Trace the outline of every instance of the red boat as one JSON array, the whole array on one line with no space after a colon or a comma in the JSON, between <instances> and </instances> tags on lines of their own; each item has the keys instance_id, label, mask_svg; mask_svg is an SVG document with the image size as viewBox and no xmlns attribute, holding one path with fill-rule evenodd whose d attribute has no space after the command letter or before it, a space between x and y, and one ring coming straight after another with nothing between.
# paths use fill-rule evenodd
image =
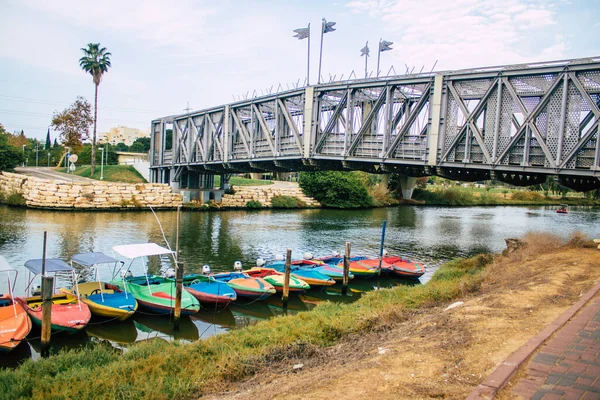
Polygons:
<instances>
[{"instance_id":1,"label":"red boat","mask_svg":"<svg viewBox=\"0 0 600 400\"><path fill-rule=\"evenodd\" d=\"M383 257L383 261L391 265L391 270L392 274L398 277L405 278L418 278L422 276L425 272L425 268L423 264L418 262L415 262L407 258L396 256L389 256L387 257Z\"/></svg>"},{"instance_id":2,"label":"red boat","mask_svg":"<svg viewBox=\"0 0 600 400\"><path fill-rule=\"evenodd\" d=\"M561 206L560 208L555 211L558 213L564 213L564 214L568 213L567 207L565 206Z\"/></svg>"},{"instance_id":3,"label":"red boat","mask_svg":"<svg viewBox=\"0 0 600 400\"><path fill-rule=\"evenodd\" d=\"M88 323L91 317L91 313L88 305L80 301L78 297L72 294L52 294L51 331L56 333L64 331L69 334L73 334L82 330ZM18 297L14 299L29 315L34 325L41 327L42 322L42 298L39 294L29 297ZM75 282L75 270L67 264L61 260L49 258L45 260L45 273L61 273L70 274ZM36 276L43 275L42 259L36 259L34 260L29 260L25 263L25 267L33 274L33 278L31 278L28 287L29 288Z\"/></svg>"}]
</instances>

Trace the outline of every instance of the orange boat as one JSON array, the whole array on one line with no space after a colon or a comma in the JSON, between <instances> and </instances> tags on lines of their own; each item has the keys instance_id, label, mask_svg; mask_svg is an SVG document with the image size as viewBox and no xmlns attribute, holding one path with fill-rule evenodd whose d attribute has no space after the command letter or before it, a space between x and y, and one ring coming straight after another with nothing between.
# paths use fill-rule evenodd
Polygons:
<instances>
[{"instance_id":1,"label":"orange boat","mask_svg":"<svg viewBox=\"0 0 600 400\"><path fill-rule=\"evenodd\" d=\"M398 277L405 278L418 278L425 273L425 268L423 264L418 262L413 261L407 258L396 256L390 256L386 257L383 257L383 261L391 266L391 270L392 274Z\"/></svg>"},{"instance_id":2,"label":"orange boat","mask_svg":"<svg viewBox=\"0 0 600 400\"><path fill-rule=\"evenodd\" d=\"M18 272L12 269L5 269L9 266L4 258L0 255L0 264L2 275L6 272L8 285L8 294L0 294L0 352L9 352L18 346L30 332L32 324L28 315L21 305L13 300L13 288L17 278ZM11 273L14 273L14 278L11 283Z\"/></svg>"}]
</instances>

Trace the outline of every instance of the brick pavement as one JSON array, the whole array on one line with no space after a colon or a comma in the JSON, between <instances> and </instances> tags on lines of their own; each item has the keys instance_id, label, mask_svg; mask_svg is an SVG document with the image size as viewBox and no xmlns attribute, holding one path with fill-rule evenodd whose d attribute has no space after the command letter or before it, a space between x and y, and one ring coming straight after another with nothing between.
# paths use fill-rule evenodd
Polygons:
<instances>
[{"instance_id":1,"label":"brick pavement","mask_svg":"<svg viewBox=\"0 0 600 400\"><path fill-rule=\"evenodd\" d=\"M569 399L600 400L600 282L551 324L530 340L501 364L468 396L467 400L484 399L492 399L508 382L519 369L524 372L512 391L512 395L535 400Z\"/></svg>"},{"instance_id":2,"label":"brick pavement","mask_svg":"<svg viewBox=\"0 0 600 400\"><path fill-rule=\"evenodd\" d=\"M570 321L542 346L538 350L525 366L525 376L519 380L512 394L536 400L565 399L600 399L600 296L597 296L589 303Z\"/></svg>"}]
</instances>

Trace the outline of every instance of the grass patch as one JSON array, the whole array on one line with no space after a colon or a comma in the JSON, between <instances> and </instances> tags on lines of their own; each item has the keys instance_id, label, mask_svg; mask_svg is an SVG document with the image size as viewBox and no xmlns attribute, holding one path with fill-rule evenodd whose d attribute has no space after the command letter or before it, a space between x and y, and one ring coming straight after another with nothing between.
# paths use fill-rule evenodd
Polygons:
<instances>
[{"instance_id":1,"label":"grass patch","mask_svg":"<svg viewBox=\"0 0 600 400\"><path fill-rule=\"evenodd\" d=\"M141 183L147 182L143 177L133 166L127 165L105 165L103 169L103 180L109 182ZM76 175L93 179L100 180L101 170L99 166L96 166L95 174L91 177L91 166L79 166L74 172ZM65 173L68 172L66 168L58 168L57 171Z\"/></svg>"},{"instance_id":2,"label":"grass patch","mask_svg":"<svg viewBox=\"0 0 600 400\"><path fill-rule=\"evenodd\" d=\"M441 267L427 285L397 287L393 289L369 292L356 302L348 304L326 302L309 311L290 316L280 316L234 331L190 344L170 343L158 339L137 343L121 354L108 346L70 350L37 362L29 360L15 370L0 370L0 391L2 398L99 398L164 399L196 397L210 391L223 390L231 382L238 381L252 375L269 363L297 356L299 352L306 356L300 349L309 349L311 354L317 353L319 348L330 346L351 335L389 329L390 325L403 321L418 308L438 306L477 289L483 278L485 266L493 256L480 255L471 259L453 261Z\"/></svg>"},{"instance_id":3,"label":"grass patch","mask_svg":"<svg viewBox=\"0 0 600 400\"><path fill-rule=\"evenodd\" d=\"M262 209L263 207L262 203L259 201L255 200L251 200L246 203L246 208L251 209Z\"/></svg>"},{"instance_id":4,"label":"grass patch","mask_svg":"<svg viewBox=\"0 0 600 400\"><path fill-rule=\"evenodd\" d=\"M235 176L232 176L229 181L229 185L242 186L255 186L268 185L272 185L273 181L252 179ZM221 176L216 174L214 182L215 187L219 187L221 180Z\"/></svg>"},{"instance_id":5,"label":"grass patch","mask_svg":"<svg viewBox=\"0 0 600 400\"><path fill-rule=\"evenodd\" d=\"M272 208L290 209L299 208L304 208L308 205L304 201L292 196L286 196L279 195L271 197L271 202Z\"/></svg>"},{"instance_id":6,"label":"grass patch","mask_svg":"<svg viewBox=\"0 0 600 400\"><path fill-rule=\"evenodd\" d=\"M21 207L26 206L26 200L22 194L14 191L7 193L3 191L0 191L0 203L2 203L13 206L17 206Z\"/></svg>"}]
</instances>

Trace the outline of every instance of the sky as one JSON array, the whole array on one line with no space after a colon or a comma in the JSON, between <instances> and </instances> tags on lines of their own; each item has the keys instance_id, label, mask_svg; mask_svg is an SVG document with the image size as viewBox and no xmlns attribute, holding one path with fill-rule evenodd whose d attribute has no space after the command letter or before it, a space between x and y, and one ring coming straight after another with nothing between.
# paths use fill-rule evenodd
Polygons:
<instances>
[{"instance_id":1,"label":"sky","mask_svg":"<svg viewBox=\"0 0 600 400\"><path fill-rule=\"evenodd\" d=\"M98 2L80 0L0 0L0 121L9 132L24 130L26 136L44 140L54 112L60 112L82 95L93 104L94 88L91 76L80 69L78 61L88 43L99 43L111 53L112 66L101 82L98 95L98 133L119 125L149 130L151 120L165 116L222 105L241 99L304 85L307 73L308 41L294 38L294 29L311 26L310 83L316 84L319 56L322 18L336 22L336 30L323 36L322 75L325 81L347 79L352 73L359 78L364 77L365 61L360 52L367 42L371 52L367 65L369 73L376 73L378 41L382 39L393 42L392 50L381 53L380 74L404 74L407 69L417 72L443 71L470 68L600 56L600 2L593 0L360 0L343 1L305 0L274 1L230 0L213 1L109 0ZM52 140L59 134L51 132Z\"/></svg>"}]
</instances>

